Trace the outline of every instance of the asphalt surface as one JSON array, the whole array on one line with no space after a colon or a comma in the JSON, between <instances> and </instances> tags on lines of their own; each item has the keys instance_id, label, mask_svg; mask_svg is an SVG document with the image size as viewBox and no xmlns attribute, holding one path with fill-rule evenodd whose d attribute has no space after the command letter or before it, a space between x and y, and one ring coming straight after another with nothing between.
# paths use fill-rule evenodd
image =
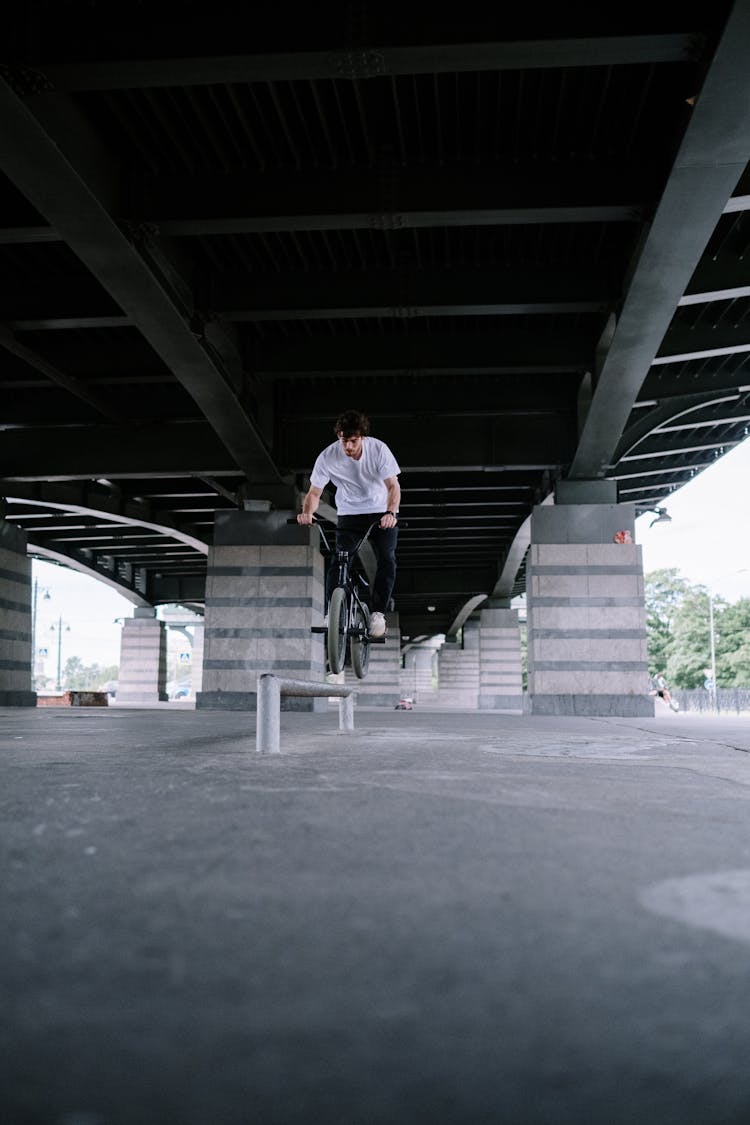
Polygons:
<instances>
[{"instance_id":1,"label":"asphalt surface","mask_svg":"<svg viewBox=\"0 0 750 1125\"><path fill-rule=\"evenodd\" d=\"M4 1125L407 1125L622 1125L740 1125L750 1115L750 717L711 719L662 711L653 719L565 719L480 713L357 711L355 734L339 734L336 713L282 715L282 755L256 754L253 714L166 709L0 709L0 839L3 857L0 914L0 1122Z\"/></svg>"}]
</instances>

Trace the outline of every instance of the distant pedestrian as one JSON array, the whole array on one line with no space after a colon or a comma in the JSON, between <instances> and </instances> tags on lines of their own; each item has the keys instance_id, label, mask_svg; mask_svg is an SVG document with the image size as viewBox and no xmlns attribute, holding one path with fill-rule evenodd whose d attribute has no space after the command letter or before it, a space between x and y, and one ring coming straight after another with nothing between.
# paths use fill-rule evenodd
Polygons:
<instances>
[{"instance_id":1,"label":"distant pedestrian","mask_svg":"<svg viewBox=\"0 0 750 1125\"><path fill-rule=\"evenodd\" d=\"M653 688L651 693L661 698L667 703L671 710L675 712L679 711L679 705L676 701L672 699L664 673L658 673L652 678Z\"/></svg>"}]
</instances>

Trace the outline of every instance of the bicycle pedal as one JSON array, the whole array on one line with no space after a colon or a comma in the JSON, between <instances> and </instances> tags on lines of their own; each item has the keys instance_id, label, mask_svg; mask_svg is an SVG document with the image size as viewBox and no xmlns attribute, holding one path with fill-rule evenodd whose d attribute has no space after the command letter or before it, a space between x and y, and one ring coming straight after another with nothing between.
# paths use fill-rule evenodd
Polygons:
<instances>
[{"instance_id":1,"label":"bicycle pedal","mask_svg":"<svg viewBox=\"0 0 750 1125\"><path fill-rule=\"evenodd\" d=\"M327 626L317 626L310 629L311 633L321 634L325 634L329 631Z\"/></svg>"}]
</instances>

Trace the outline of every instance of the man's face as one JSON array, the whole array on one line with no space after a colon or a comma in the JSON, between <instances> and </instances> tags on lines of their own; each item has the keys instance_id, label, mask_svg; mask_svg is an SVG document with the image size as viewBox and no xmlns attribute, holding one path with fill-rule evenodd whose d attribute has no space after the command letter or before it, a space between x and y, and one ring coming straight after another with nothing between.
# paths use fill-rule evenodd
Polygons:
<instances>
[{"instance_id":1,"label":"man's face","mask_svg":"<svg viewBox=\"0 0 750 1125\"><path fill-rule=\"evenodd\" d=\"M351 458L357 460L361 457L363 437L361 433L357 433L353 435L345 436L342 432L338 432L338 437L341 444L346 455Z\"/></svg>"}]
</instances>

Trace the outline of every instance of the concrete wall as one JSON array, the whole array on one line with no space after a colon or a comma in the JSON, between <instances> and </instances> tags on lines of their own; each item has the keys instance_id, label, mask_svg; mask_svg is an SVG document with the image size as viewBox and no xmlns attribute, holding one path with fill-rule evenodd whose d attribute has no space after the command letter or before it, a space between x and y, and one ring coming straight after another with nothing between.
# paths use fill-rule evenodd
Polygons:
<instances>
[{"instance_id":1,"label":"concrete wall","mask_svg":"<svg viewBox=\"0 0 750 1125\"><path fill-rule=\"evenodd\" d=\"M117 702L147 704L168 700L166 688L167 665L166 625L155 617L155 610L148 608L135 608L134 617L124 620L121 639L120 667L118 681Z\"/></svg>"},{"instance_id":2,"label":"concrete wall","mask_svg":"<svg viewBox=\"0 0 750 1125\"><path fill-rule=\"evenodd\" d=\"M263 671L290 678L325 682L323 636L309 632L313 625L322 625L324 596L323 581L323 558L319 550L317 529L286 524L292 512L231 511L217 514L214 541L208 560L202 690L195 695L198 709L256 710L256 679ZM327 700L286 698L281 703L285 710L324 710Z\"/></svg>"},{"instance_id":3,"label":"concrete wall","mask_svg":"<svg viewBox=\"0 0 750 1125\"><path fill-rule=\"evenodd\" d=\"M436 705L448 709L477 709L479 693L479 625L477 617L467 620L462 628L462 644L446 639L438 654L438 689Z\"/></svg>"},{"instance_id":4,"label":"concrete wall","mask_svg":"<svg viewBox=\"0 0 750 1125\"><path fill-rule=\"evenodd\" d=\"M490 605L479 610L479 672L480 676L478 706L482 710L522 711L524 706L522 680L520 631L517 611L505 606L494 606Z\"/></svg>"},{"instance_id":5,"label":"concrete wall","mask_svg":"<svg viewBox=\"0 0 750 1125\"><path fill-rule=\"evenodd\" d=\"M653 701L648 695L645 606L641 547L613 542L616 531L633 529L634 517L633 505L589 505L536 507L532 519L532 543L527 563L528 686L533 714L621 715L653 716Z\"/></svg>"},{"instance_id":6,"label":"concrete wall","mask_svg":"<svg viewBox=\"0 0 750 1125\"><path fill-rule=\"evenodd\" d=\"M374 644L370 647L369 664L366 677L362 680L357 679L347 663L345 682L357 686L357 706L394 708L401 695L401 667L399 615L395 613L386 613L387 630L385 644Z\"/></svg>"}]
</instances>

